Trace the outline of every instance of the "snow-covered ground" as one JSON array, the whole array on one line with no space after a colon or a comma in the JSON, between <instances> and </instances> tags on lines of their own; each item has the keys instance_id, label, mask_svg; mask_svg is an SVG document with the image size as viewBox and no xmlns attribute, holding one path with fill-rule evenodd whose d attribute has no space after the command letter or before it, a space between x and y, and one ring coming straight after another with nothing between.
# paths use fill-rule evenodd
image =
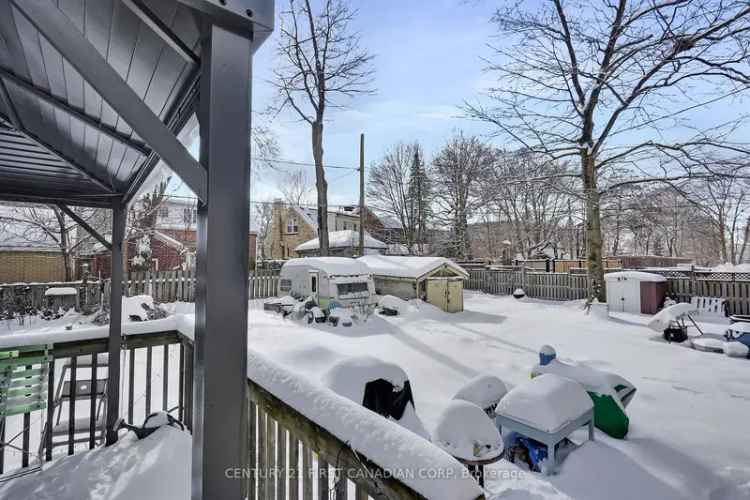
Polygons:
<instances>
[{"instance_id":1,"label":"snow-covered ground","mask_svg":"<svg viewBox=\"0 0 750 500\"><path fill-rule=\"evenodd\" d=\"M523 472L503 460L487 472L487 487L493 499L630 499L635 498L729 500L750 498L750 436L747 432L747 419L750 414L750 361L664 343L657 334L645 327L649 317L622 314L609 320L583 315L581 302L555 303L465 292L465 312L450 315L422 302L413 302L404 315L394 317L372 316L368 321L349 328L298 322L262 310L262 300L250 302L249 347L316 384L334 363L354 355L376 356L403 367L411 381L416 409L429 432L433 431L453 394L470 379L485 372L499 377L510 387L528 381L531 368L538 360L537 350L546 343L555 347L559 359L579 362L621 374L639 389L628 410L631 422L628 438L620 442L597 431L595 442L586 442L584 429L574 436L574 440L586 443L564 461L558 475L549 477ZM719 334L724 327L717 325L708 330ZM183 304L177 312L188 312L189 306Z\"/></svg>"},{"instance_id":2,"label":"snow-covered ground","mask_svg":"<svg viewBox=\"0 0 750 500\"><path fill-rule=\"evenodd\" d=\"M580 302L559 303L524 300L466 292L464 313L450 314L420 302L418 311L395 317L372 316L366 323L349 328L302 324L262 310L261 301L251 303L249 346L315 381L334 363L348 356L369 354L400 365L410 377L417 411L430 432L454 393L468 380L481 373L495 374L511 386L525 382L543 344L554 345L560 359L577 361L623 375L639 389L628 410L631 421L629 437L621 442L596 431L596 442L586 444L568 457L557 476L547 477L527 473L519 475L515 467L503 460L489 472L488 487L498 498L539 499L626 499L639 498L720 500L750 498L750 437L745 428L750 409L750 362L667 344L644 326L648 318L623 315L608 321L583 315Z\"/></svg>"},{"instance_id":3,"label":"snow-covered ground","mask_svg":"<svg viewBox=\"0 0 750 500\"><path fill-rule=\"evenodd\" d=\"M165 427L139 441L134 434L127 434L111 447L103 447L62 458L45 465L44 470L0 484L0 498L10 500L34 499L39 500L145 500L188 499L190 495L190 452L192 441L189 434L171 427Z\"/></svg>"}]
</instances>

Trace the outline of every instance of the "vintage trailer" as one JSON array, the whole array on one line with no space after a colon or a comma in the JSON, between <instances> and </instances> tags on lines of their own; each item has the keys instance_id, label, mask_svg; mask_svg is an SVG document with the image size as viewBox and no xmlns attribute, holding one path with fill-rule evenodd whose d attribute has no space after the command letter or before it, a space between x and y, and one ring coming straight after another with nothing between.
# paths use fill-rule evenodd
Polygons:
<instances>
[{"instance_id":1,"label":"vintage trailer","mask_svg":"<svg viewBox=\"0 0 750 500\"><path fill-rule=\"evenodd\" d=\"M352 308L369 314L374 308L376 304L375 291L373 279L368 267L354 259L342 257L309 257L289 260L282 266L279 285L281 294L288 294L299 299L312 297L322 310L328 310L338 307Z\"/></svg>"}]
</instances>

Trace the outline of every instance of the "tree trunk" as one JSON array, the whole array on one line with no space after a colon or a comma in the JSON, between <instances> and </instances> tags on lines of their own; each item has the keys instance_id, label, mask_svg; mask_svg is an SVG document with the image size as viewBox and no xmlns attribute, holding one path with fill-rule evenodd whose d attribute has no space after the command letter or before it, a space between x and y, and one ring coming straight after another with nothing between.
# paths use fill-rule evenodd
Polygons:
<instances>
[{"instance_id":1,"label":"tree trunk","mask_svg":"<svg viewBox=\"0 0 750 500\"><path fill-rule=\"evenodd\" d=\"M63 261L64 271L64 282L72 281L72 274L70 254L70 241L68 228L65 219L65 214L58 208L52 205L53 212L56 218L59 228L59 232L60 236L59 241L59 245Z\"/></svg>"},{"instance_id":2,"label":"tree trunk","mask_svg":"<svg viewBox=\"0 0 750 500\"><path fill-rule=\"evenodd\" d=\"M589 299L597 298L601 302L606 302L606 290L604 286L604 271L602 259L602 247L603 243L601 227L600 206L600 198L597 185L595 159L586 153L582 153L583 180L585 197L586 213L586 240L588 275L588 293Z\"/></svg>"},{"instance_id":3,"label":"tree trunk","mask_svg":"<svg viewBox=\"0 0 750 500\"><path fill-rule=\"evenodd\" d=\"M312 124L312 144L313 154L316 170L317 205L318 209L318 226L319 246L320 256L329 256L329 237L327 219L328 206L327 199L327 182L325 178L325 173L323 165L323 125L322 119Z\"/></svg>"}]
</instances>

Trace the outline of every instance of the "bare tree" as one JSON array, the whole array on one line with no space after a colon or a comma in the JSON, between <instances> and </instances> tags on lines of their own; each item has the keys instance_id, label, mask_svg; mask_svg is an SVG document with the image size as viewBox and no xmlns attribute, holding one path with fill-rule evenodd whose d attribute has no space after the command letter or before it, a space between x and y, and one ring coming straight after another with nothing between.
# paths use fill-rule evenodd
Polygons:
<instances>
[{"instance_id":1,"label":"bare tree","mask_svg":"<svg viewBox=\"0 0 750 500\"><path fill-rule=\"evenodd\" d=\"M713 231L715 245L719 250L722 263L739 264L743 260L747 246L747 236L750 231L750 199L748 195L750 183L747 179L730 174L726 176L721 176L698 183L692 183L679 188L680 192L691 205L701 214L709 220Z\"/></svg>"},{"instance_id":2,"label":"bare tree","mask_svg":"<svg viewBox=\"0 0 750 500\"><path fill-rule=\"evenodd\" d=\"M564 237L561 230L566 218L574 182L565 176L567 169L565 165L550 160L542 155L521 150L498 154L498 160L487 171L487 175L481 179L481 194L485 207L494 210L499 220L506 220L512 228L515 251L527 257L531 257L547 245L557 248ZM541 179L550 179L544 183Z\"/></svg>"},{"instance_id":3,"label":"bare tree","mask_svg":"<svg viewBox=\"0 0 750 500\"><path fill-rule=\"evenodd\" d=\"M91 237L77 226L57 205L20 205L18 206L4 206L0 214L0 230L14 240L33 246L44 245L54 245L59 249L63 261L65 281L70 281L74 278L73 267L73 257L77 249L85 243L90 241ZM87 208L75 208L75 212L95 228L102 210Z\"/></svg>"},{"instance_id":4,"label":"bare tree","mask_svg":"<svg viewBox=\"0 0 750 500\"><path fill-rule=\"evenodd\" d=\"M408 144L401 142L390 148L380 161L371 166L369 176L367 190L368 201L371 208L380 213L391 217L398 221L402 229L403 242L412 253L416 243L421 243L428 217L427 208L429 204L429 189L422 160L423 156L421 147L417 142Z\"/></svg>"},{"instance_id":5,"label":"bare tree","mask_svg":"<svg viewBox=\"0 0 750 500\"><path fill-rule=\"evenodd\" d=\"M481 205L482 200L479 192L480 181L490 173L496 160L497 153L494 148L485 144L476 137L468 137L458 131L446 144L433 160L433 173L435 216L438 221L442 221L450 230L449 247L447 251L450 256L465 259L471 257L471 248L468 235L468 221Z\"/></svg>"},{"instance_id":6,"label":"bare tree","mask_svg":"<svg viewBox=\"0 0 750 500\"><path fill-rule=\"evenodd\" d=\"M574 158L578 161L586 210L586 233L590 294L604 301L600 199L603 194L619 186L659 179L672 181L712 175L693 161L697 149L708 157L746 153L746 149L730 142L733 130L690 130L684 120L685 114L747 89L750 79L747 63L750 50L750 4L744 0L597 0L593 2L569 2L552 0L541 5L537 2L521 3L496 12L493 19L499 28L503 45L494 48L501 59L487 68L498 76L497 86L488 92L489 104L467 105L468 114L497 126L497 133L553 159ZM606 178L612 169L628 167L629 176Z\"/></svg>"},{"instance_id":7,"label":"bare tree","mask_svg":"<svg viewBox=\"0 0 750 500\"><path fill-rule=\"evenodd\" d=\"M310 178L306 171L300 169L292 172L282 172L278 180L277 187L282 194L285 200L288 204L297 206L309 203L312 186Z\"/></svg>"},{"instance_id":8,"label":"bare tree","mask_svg":"<svg viewBox=\"0 0 750 500\"><path fill-rule=\"evenodd\" d=\"M321 255L329 255L327 216L327 184L324 168L323 127L327 109L341 106L338 98L350 98L359 94L371 93L372 74L371 63L373 56L360 46L360 35L351 30L350 24L357 12L350 9L345 0L323 0L319 13L314 12L308 0L299 1L289 0L288 9L282 12L277 51L280 63L275 70L275 85L278 89L279 101L276 107L277 112L289 107L311 127L312 150L316 171L316 180L318 212L318 229Z\"/></svg>"},{"instance_id":9,"label":"bare tree","mask_svg":"<svg viewBox=\"0 0 750 500\"><path fill-rule=\"evenodd\" d=\"M266 260L266 252L273 225L273 202L261 202L255 205L255 216L261 258L262 262Z\"/></svg>"}]
</instances>

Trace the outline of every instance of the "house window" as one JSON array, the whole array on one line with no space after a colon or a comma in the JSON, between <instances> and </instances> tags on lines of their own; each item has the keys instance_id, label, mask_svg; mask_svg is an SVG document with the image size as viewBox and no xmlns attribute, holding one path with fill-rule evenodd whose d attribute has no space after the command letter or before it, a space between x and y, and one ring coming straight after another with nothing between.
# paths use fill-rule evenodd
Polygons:
<instances>
[{"instance_id":1,"label":"house window","mask_svg":"<svg viewBox=\"0 0 750 500\"><path fill-rule=\"evenodd\" d=\"M160 208L159 207L158 216L162 218L168 218L169 216L169 208L165 206Z\"/></svg>"},{"instance_id":2,"label":"house window","mask_svg":"<svg viewBox=\"0 0 750 500\"><path fill-rule=\"evenodd\" d=\"M185 208L183 210L183 220L186 224L190 224L198 222L197 221L197 209Z\"/></svg>"},{"instance_id":3,"label":"house window","mask_svg":"<svg viewBox=\"0 0 750 500\"><path fill-rule=\"evenodd\" d=\"M298 225L298 221L296 217L291 217L287 219L287 233L297 233L299 229Z\"/></svg>"}]
</instances>

